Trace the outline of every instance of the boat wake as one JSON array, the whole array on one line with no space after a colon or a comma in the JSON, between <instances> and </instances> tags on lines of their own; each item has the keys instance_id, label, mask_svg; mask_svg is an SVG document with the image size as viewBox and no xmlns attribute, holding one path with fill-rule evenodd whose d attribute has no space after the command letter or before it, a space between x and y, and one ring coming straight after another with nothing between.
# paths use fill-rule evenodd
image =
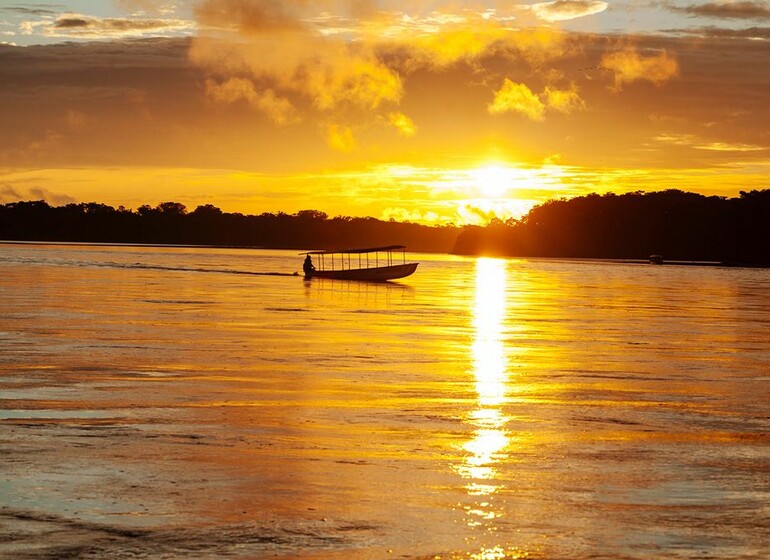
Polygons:
<instances>
[{"instance_id":1,"label":"boat wake","mask_svg":"<svg viewBox=\"0 0 770 560\"><path fill-rule=\"evenodd\" d=\"M297 272L290 273L263 271L248 271L228 269L182 267L178 267L159 265L152 265L140 263L133 263L129 264L119 263L91 263L96 266L112 268L140 269L182 272L215 273L260 276L300 276Z\"/></svg>"},{"instance_id":2,"label":"boat wake","mask_svg":"<svg viewBox=\"0 0 770 560\"><path fill-rule=\"evenodd\" d=\"M177 272L232 274L254 276L270 276L295 277L300 275L296 272L254 271L225 268L192 267L178 266L135 262L91 261L51 258L47 259L17 258L10 262L27 265L32 264L52 266L67 266L83 268L103 268L139 270L151 270Z\"/></svg>"}]
</instances>

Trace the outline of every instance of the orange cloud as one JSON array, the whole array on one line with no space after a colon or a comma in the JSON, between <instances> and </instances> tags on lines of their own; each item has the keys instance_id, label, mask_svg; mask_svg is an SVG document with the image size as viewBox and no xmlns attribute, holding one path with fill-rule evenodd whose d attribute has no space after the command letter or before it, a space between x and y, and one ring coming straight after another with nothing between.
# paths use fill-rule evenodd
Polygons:
<instances>
[{"instance_id":1,"label":"orange cloud","mask_svg":"<svg viewBox=\"0 0 770 560\"><path fill-rule=\"evenodd\" d=\"M624 85L640 80L646 80L658 85L678 75L679 67L677 61L665 52L646 57L640 56L634 47L627 47L621 50L604 55L601 62L602 67L614 72L615 89L620 90Z\"/></svg>"},{"instance_id":2,"label":"orange cloud","mask_svg":"<svg viewBox=\"0 0 770 560\"><path fill-rule=\"evenodd\" d=\"M569 90L561 90L549 87L545 88L544 95L548 107L561 113L568 114L576 110L585 109L585 102L580 96L574 84Z\"/></svg>"},{"instance_id":3,"label":"orange cloud","mask_svg":"<svg viewBox=\"0 0 770 560\"><path fill-rule=\"evenodd\" d=\"M264 113L274 122L278 124L289 124L299 120L297 110L287 99L277 96L273 90L269 89L258 91L252 81L242 78L232 78L220 83L210 79L206 83L206 94L216 101L226 103L233 103L244 99L254 108Z\"/></svg>"},{"instance_id":4,"label":"orange cloud","mask_svg":"<svg viewBox=\"0 0 770 560\"><path fill-rule=\"evenodd\" d=\"M495 56L537 64L564 53L565 35L549 29L515 29L509 26L513 20L477 6L459 10L450 0L428 3L397 0L381 10L369 2L357 0L203 0L196 9L201 35L195 38L190 50L190 59L209 74L209 96L225 101L232 98L249 100L254 109L264 109L243 79L252 84L258 83L278 99L291 98L294 103L327 114L337 121L339 113L352 111L376 124L387 123L409 137L416 132L415 124L398 109L405 94L405 78L411 73L442 68L458 63L471 63L483 74L488 72L483 66L483 58ZM340 142L326 142L339 148Z\"/></svg>"},{"instance_id":5,"label":"orange cloud","mask_svg":"<svg viewBox=\"0 0 770 560\"><path fill-rule=\"evenodd\" d=\"M535 121L542 121L545 117L546 109L552 109L566 114L578 109L585 108L585 104L574 85L570 90L560 90L548 86L541 95L535 94L529 87L522 83L516 83L506 78L501 88L496 92L493 101L487 106L489 114L500 114L508 112L518 112Z\"/></svg>"},{"instance_id":6,"label":"orange cloud","mask_svg":"<svg viewBox=\"0 0 770 560\"><path fill-rule=\"evenodd\" d=\"M67 113L65 118L67 126L72 130L81 129L85 127L88 124L89 120L88 116L84 113L80 111L74 110L69 110Z\"/></svg>"},{"instance_id":7,"label":"orange cloud","mask_svg":"<svg viewBox=\"0 0 770 560\"><path fill-rule=\"evenodd\" d=\"M398 129L401 134L408 137L415 136L417 129L413 121L405 114L398 112L391 112L388 117L389 121L394 127Z\"/></svg>"},{"instance_id":8,"label":"orange cloud","mask_svg":"<svg viewBox=\"0 0 770 560\"><path fill-rule=\"evenodd\" d=\"M333 149L345 153L349 153L355 151L357 146L351 127L333 124L327 127L327 144Z\"/></svg>"},{"instance_id":9,"label":"orange cloud","mask_svg":"<svg viewBox=\"0 0 770 560\"><path fill-rule=\"evenodd\" d=\"M497 43L503 43L514 34L500 25L480 19L472 22L464 21L460 24L453 24L437 28L430 33L424 33L411 37L407 35L400 36L399 40L405 42L414 61L420 61L426 64L440 67L449 65L461 61L471 61L478 58L486 53Z\"/></svg>"},{"instance_id":10,"label":"orange cloud","mask_svg":"<svg viewBox=\"0 0 770 560\"><path fill-rule=\"evenodd\" d=\"M309 34L287 31L245 38L242 42L238 37L223 38L219 37L197 38L191 48L190 55L193 62L203 67L213 75L226 77L245 76L270 82L274 90L297 93L310 99L313 105L320 110L327 111L346 104L374 110L384 103L397 103L404 93L401 77L381 61L369 46L356 43L344 43Z\"/></svg>"},{"instance_id":11,"label":"orange cloud","mask_svg":"<svg viewBox=\"0 0 770 560\"><path fill-rule=\"evenodd\" d=\"M460 61L473 62L492 55L501 54L510 58L521 58L533 65L540 65L545 61L562 56L564 52L566 35L557 30L543 27L516 29L505 26L505 22L491 21L480 18L464 20L462 24L445 26L437 29L430 33L415 37L403 36L404 48L409 51L414 61L420 61L431 66L444 67Z\"/></svg>"},{"instance_id":12,"label":"orange cloud","mask_svg":"<svg viewBox=\"0 0 770 560\"><path fill-rule=\"evenodd\" d=\"M404 93L400 76L375 58L364 52L349 52L347 57L342 53L335 53L340 56L315 65L307 65L304 69L304 75L301 79L300 89L305 88L310 93L318 109L330 109L343 102L361 106L368 109L376 109L385 102L398 102Z\"/></svg>"},{"instance_id":13,"label":"orange cloud","mask_svg":"<svg viewBox=\"0 0 770 560\"><path fill-rule=\"evenodd\" d=\"M508 112L518 112L524 114L532 120L540 121L544 119L545 111L545 106L536 94L529 89L525 84L512 82L510 79L506 78L501 88L495 94L493 101L488 106L488 111L492 114L500 114Z\"/></svg>"}]
</instances>

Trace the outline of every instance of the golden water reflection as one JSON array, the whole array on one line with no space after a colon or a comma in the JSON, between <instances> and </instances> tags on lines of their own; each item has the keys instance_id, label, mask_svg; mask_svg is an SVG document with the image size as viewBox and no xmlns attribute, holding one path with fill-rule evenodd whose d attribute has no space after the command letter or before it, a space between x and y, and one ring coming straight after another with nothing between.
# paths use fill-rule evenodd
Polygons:
<instances>
[{"instance_id":1,"label":"golden water reflection","mask_svg":"<svg viewBox=\"0 0 770 560\"><path fill-rule=\"evenodd\" d=\"M456 470L466 481L465 488L469 496L474 496L475 503L466 506L467 524L471 527L485 526L489 531L494 530L493 520L501 516L501 511L492 504L492 497L501 487L496 467L505 459L510 440L506 427L509 420L501 406L506 402L508 374L503 338L503 330L506 312L506 261L494 259L478 259L476 269L476 286L473 313L474 336L471 348L476 395L475 407L468 414L465 420L473 429L473 436L461 447L466 453Z\"/></svg>"}]
</instances>

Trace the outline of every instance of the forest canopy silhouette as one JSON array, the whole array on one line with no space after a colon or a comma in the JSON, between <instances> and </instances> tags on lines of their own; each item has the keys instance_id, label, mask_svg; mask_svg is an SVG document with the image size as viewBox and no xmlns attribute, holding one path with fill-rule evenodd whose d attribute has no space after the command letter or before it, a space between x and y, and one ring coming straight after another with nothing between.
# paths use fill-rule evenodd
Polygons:
<instances>
[{"instance_id":1,"label":"forest canopy silhouette","mask_svg":"<svg viewBox=\"0 0 770 560\"><path fill-rule=\"evenodd\" d=\"M494 222L485 227L467 227L460 233L455 248L455 253L519 256L646 259L652 254L662 254L666 259L714 261L732 264L770 265L770 190L741 192L738 198L707 196L675 190L667 190L653 193L634 192L620 195L609 193L604 195L592 194L570 199L551 200L534 208L519 221Z\"/></svg>"},{"instance_id":2,"label":"forest canopy silhouette","mask_svg":"<svg viewBox=\"0 0 770 560\"><path fill-rule=\"evenodd\" d=\"M190 211L180 202L164 202L154 207L144 205L135 210L92 202L53 207L44 201L11 202L0 206L0 240L237 246L288 249L333 249L395 243L408 245L410 250L425 252L451 252L467 255L578 258L647 259L652 254L660 254L671 260L716 261L728 264L770 265L770 189L742 191L737 198L704 195L674 190L581 196L569 199L556 199L537 206L519 220L493 221L485 226L429 226L406 222L384 221L369 217L330 216L318 210L304 210L291 215L280 212L251 215L224 212L209 203Z\"/></svg>"}]
</instances>

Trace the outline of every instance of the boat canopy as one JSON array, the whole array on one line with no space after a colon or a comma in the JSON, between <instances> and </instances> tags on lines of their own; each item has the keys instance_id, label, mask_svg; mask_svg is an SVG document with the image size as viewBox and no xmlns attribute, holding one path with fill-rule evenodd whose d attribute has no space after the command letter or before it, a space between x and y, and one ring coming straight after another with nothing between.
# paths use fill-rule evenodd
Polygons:
<instances>
[{"instance_id":1,"label":"boat canopy","mask_svg":"<svg viewBox=\"0 0 770 560\"><path fill-rule=\"evenodd\" d=\"M301 255L316 255L339 254L357 254L377 252L382 252L398 250L403 250L407 247L403 245L391 245L389 246L385 246L369 248L346 249L332 250L321 250L298 253Z\"/></svg>"},{"instance_id":2,"label":"boat canopy","mask_svg":"<svg viewBox=\"0 0 770 560\"><path fill-rule=\"evenodd\" d=\"M299 253L301 255L313 255L318 256L318 268L312 266L307 269L303 266L306 278L314 277L350 280L383 281L405 277L413 273L419 263L406 263L406 245L389 245L376 247L330 250L318 250ZM402 264L394 263L394 251L400 251L402 255Z\"/></svg>"}]
</instances>

